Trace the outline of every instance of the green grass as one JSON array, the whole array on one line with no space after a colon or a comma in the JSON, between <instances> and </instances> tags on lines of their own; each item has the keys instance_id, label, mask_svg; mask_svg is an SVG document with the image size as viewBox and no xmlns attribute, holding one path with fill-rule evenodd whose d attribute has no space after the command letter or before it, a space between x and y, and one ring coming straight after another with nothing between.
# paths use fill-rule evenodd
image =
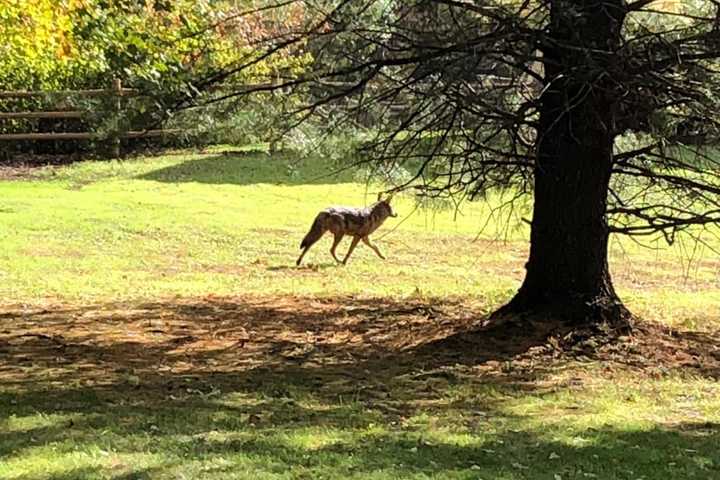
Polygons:
<instances>
[{"instance_id":1,"label":"green grass","mask_svg":"<svg viewBox=\"0 0 720 480\"><path fill-rule=\"evenodd\" d=\"M593 394L593 385L583 389L553 393L525 392L512 387L468 383L460 387L441 385L446 391L429 405L410 409L402 416L375 405L375 400L358 396L355 400L328 401L306 387L285 384L282 394L255 388L226 394L204 395L200 393L163 401L149 401L114 392L99 394L90 389L74 390L53 400L34 396L20 398L33 405L18 407L4 423L3 463L0 472L3 478L458 478L552 479L556 478L718 478L718 387L709 388L704 382L668 379L638 386L627 381L603 386L600 394ZM681 415L688 398L701 408L702 423L666 424L664 420ZM389 403L400 403L404 390L414 386L402 383L388 392Z\"/></svg>"},{"instance_id":2,"label":"green grass","mask_svg":"<svg viewBox=\"0 0 720 480\"><path fill-rule=\"evenodd\" d=\"M645 362L647 348L627 358L580 356L575 360L547 353L503 352L482 344L442 343L425 351L422 346L457 336L510 297L522 279L528 233L523 224L488 216L500 198L465 206L461 211L417 209L408 197L395 201L400 218L390 219L373 238L389 259L383 262L361 244L345 269L332 264L327 237L307 255L304 268L294 268L299 242L318 210L332 204L363 205L374 200L378 187L364 185L354 171L327 177L333 167L293 157L217 150L204 154L183 154L116 162L89 162L35 173L32 178L0 182L0 469L0 479L226 479L414 478L461 479L615 479L720 478L720 369L714 364L694 365L692 349L703 347L711 360L720 325L720 261L710 249L686 242L654 250L613 238L611 264L619 292L631 309L647 319L689 331L678 338L693 344L681 350L675 343ZM711 231L707 241L719 246Z\"/></svg>"},{"instance_id":3,"label":"green grass","mask_svg":"<svg viewBox=\"0 0 720 480\"><path fill-rule=\"evenodd\" d=\"M215 155L155 158L127 163L83 164L55 172L54 177L34 182L11 182L2 185L4 230L0 239L6 247L0 258L3 275L0 297L25 302L106 297L117 298L153 298L169 295L260 293L327 294L409 294L418 290L437 294L478 292L477 285L487 278L481 262L513 257L485 243L471 243L482 219L482 209L469 209L458 223L448 213L418 212L380 243L391 260L380 264L369 249L359 248L352 260L353 269L335 269L325 241L313 249L306 260L312 267L299 276L293 267L299 244L317 211L333 203L362 205L374 198L377 192L343 178L307 184L298 179L318 177L329 172L311 165L290 176L283 161L260 154L247 157ZM508 295L514 283L503 276L492 275L493 291ZM399 200L396 209L402 214L408 215L414 207L410 200Z\"/></svg>"}]
</instances>

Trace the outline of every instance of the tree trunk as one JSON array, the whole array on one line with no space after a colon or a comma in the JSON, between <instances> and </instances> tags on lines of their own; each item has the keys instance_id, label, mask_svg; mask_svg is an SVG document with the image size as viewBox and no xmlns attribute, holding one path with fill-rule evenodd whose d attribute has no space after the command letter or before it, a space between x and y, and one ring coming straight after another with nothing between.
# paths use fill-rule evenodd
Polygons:
<instances>
[{"instance_id":1,"label":"tree trunk","mask_svg":"<svg viewBox=\"0 0 720 480\"><path fill-rule=\"evenodd\" d=\"M614 138L614 112L616 108L616 87L612 80L612 52L620 44L620 30L624 17L621 0L556 1L551 6L551 38L544 50L546 87L541 99L535 170L534 209L531 230L531 245L525 280L515 297L496 314L545 313L583 324L602 322L625 325L630 316L614 290L607 262L609 232L606 217L606 205L611 173Z\"/></svg>"}]
</instances>

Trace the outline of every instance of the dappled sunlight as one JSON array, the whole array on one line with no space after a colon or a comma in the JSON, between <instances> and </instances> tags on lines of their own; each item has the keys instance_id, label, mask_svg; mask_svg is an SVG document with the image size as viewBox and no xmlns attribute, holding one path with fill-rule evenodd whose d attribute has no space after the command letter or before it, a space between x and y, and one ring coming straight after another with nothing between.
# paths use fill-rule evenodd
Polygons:
<instances>
[{"instance_id":1,"label":"dappled sunlight","mask_svg":"<svg viewBox=\"0 0 720 480\"><path fill-rule=\"evenodd\" d=\"M41 415L33 414L20 416L16 415L2 418L0 425L0 431L6 433L21 432L25 432L38 429L51 429L66 424L76 422L84 416L80 414L70 414L46 413Z\"/></svg>"},{"instance_id":2,"label":"dappled sunlight","mask_svg":"<svg viewBox=\"0 0 720 480\"><path fill-rule=\"evenodd\" d=\"M80 451L74 451L75 445L70 451L64 452L57 448L40 447L19 452L0 466L0 473L8 472L3 478L10 480L18 479L57 480L85 479L94 478L144 478L148 475L164 471L172 467L160 453L151 454L135 453L116 453L110 449L106 450L93 447L89 445ZM100 472L105 472L103 476L99 477Z\"/></svg>"},{"instance_id":3,"label":"dappled sunlight","mask_svg":"<svg viewBox=\"0 0 720 480\"><path fill-rule=\"evenodd\" d=\"M207 417L208 401L197 397L178 405L187 416L161 415L152 406L140 403L115 411L105 410L101 420L67 427L68 439L58 438L54 443L52 460L48 460L49 446L21 448L0 467L0 472L16 472L4 478L90 478L101 475L135 478L151 473L164 476L199 475L203 478L248 478L266 475L290 479L289 471L315 477L366 478L371 475L381 478L427 478L427 474L443 478L474 478L481 475L497 478L498 473L509 479L550 478L554 475L571 476L582 472L586 478L620 478L645 464L653 464L668 476L708 478L717 470L716 444L720 438L716 423L685 423L664 427L611 422L591 428L580 425L535 426L530 415L510 416L497 409L486 409L484 416L468 417L471 411L458 410L453 417L437 417L431 409L419 416L405 418L376 413L357 423L349 422L332 425L315 425L318 416L303 417L288 423L285 416L263 418L239 405L235 413L240 417L230 424ZM284 393L283 404L272 405L271 412L281 412L295 401L295 395ZM500 400L512 399L512 391L496 392ZM366 402L358 412L376 409ZM96 402L88 401L89 408L98 408ZM19 439L19 444L32 441L28 438Z\"/></svg>"}]
</instances>

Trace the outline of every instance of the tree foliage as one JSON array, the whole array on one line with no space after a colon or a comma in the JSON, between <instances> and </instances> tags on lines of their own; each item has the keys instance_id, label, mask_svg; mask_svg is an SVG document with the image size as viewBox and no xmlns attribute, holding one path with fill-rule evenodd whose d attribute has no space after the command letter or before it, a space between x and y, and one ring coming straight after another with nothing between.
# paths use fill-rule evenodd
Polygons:
<instances>
[{"instance_id":1,"label":"tree foliage","mask_svg":"<svg viewBox=\"0 0 720 480\"><path fill-rule=\"evenodd\" d=\"M291 88L304 95L308 102L296 111L298 121L320 118L327 130L348 124L364 128L372 138L362 146L363 158L387 171L405 167L415 174L394 189L414 188L423 195L476 198L495 188L535 197L528 276L520 293L524 304L561 303L567 298L580 304L621 305L612 288L606 259L608 234L659 235L672 242L676 233L720 223L720 162L707 147L718 138L717 108L720 97L720 22L716 1L668 2L608 0L512 0L314 1L303 2L309 14L303 30L289 29L282 35L257 39L267 58L305 42L316 60L307 74L287 76L278 88ZM242 64L228 69L227 76L242 71ZM621 309L609 308L611 315L622 314Z\"/></svg>"},{"instance_id":2,"label":"tree foliage","mask_svg":"<svg viewBox=\"0 0 720 480\"><path fill-rule=\"evenodd\" d=\"M531 192L541 94L560 78L550 78L544 73L549 61L545 51L554 47L549 36L553 8L572 24L586 22L581 7L562 0L541 2L428 0L400 2L388 1L303 1L314 14L301 31L289 30L279 37L256 39L257 45L266 47L269 57L303 40L316 58L309 75L286 77L283 87L301 86L306 89L308 102L300 114L311 112L339 124L346 122L364 126L376 137L363 147L378 162L416 166L417 176L398 188L420 184L423 194L477 196L491 188L512 186L522 192ZM578 44L561 47L577 49L575 74L580 75L588 90L600 87L609 91L615 100L614 125L608 125L617 143L608 213L615 219L613 230L628 233L671 232L692 224L717 222L716 197L718 191L717 162L703 146L713 143L720 133L716 112L720 96L720 33L715 2L697 0L690 2L640 0L623 6L621 43L598 56L589 50L587 39L569 38ZM663 197L659 189L675 198L698 203L695 208L648 205L628 207ZM658 221L667 215L680 217L675 221ZM244 69L232 68L232 75Z\"/></svg>"},{"instance_id":3,"label":"tree foliage","mask_svg":"<svg viewBox=\"0 0 720 480\"><path fill-rule=\"evenodd\" d=\"M268 12L248 12L246 2L197 0L119 0L115 1L95 0L7 0L0 9L0 34L4 41L0 58L0 83L4 88L55 89L83 86L98 87L102 80L118 77L133 85L153 85L160 87L165 83L186 84L191 78L206 77L240 61L247 62L257 53L251 42L254 38L271 34L276 25L291 26L303 12L299 9ZM255 62L234 79L238 82L249 82L259 75L268 76L280 70L287 70L302 64L302 57L285 55L262 62Z\"/></svg>"},{"instance_id":4,"label":"tree foliage","mask_svg":"<svg viewBox=\"0 0 720 480\"><path fill-rule=\"evenodd\" d=\"M86 75L78 71L82 69L82 63L78 59L73 32L73 13L82 3L78 0L59 2L48 0L7 0L0 7L0 38L4 39L0 51L0 87L5 88L57 88L67 84L73 75Z\"/></svg>"}]
</instances>

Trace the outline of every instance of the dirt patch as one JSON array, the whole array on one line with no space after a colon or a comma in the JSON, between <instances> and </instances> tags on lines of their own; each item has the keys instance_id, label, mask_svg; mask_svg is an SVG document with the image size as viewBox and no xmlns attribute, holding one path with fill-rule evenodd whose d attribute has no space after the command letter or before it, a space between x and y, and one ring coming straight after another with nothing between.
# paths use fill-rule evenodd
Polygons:
<instances>
[{"instance_id":1,"label":"dirt patch","mask_svg":"<svg viewBox=\"0 0 720 480\"><path fill-rule=\"evenodd\" d=\"M77 384L92 385L115 385L150 381L168 383L187 376L255 380L264 375L283 375L300 370L322 383L338 376L363 379L382 384L411 373L441 371L456 365L470 366L480 374L505 375L508 362L513 364L512 374L535 380L543 372L572 358L643 370L652 375L681 371L720 378L720 332L708 333L678 331L654 324L640 324L633 334L606 341L600 336L578 337L577 331L548 323L513 322L498 325L486 323L487 306L463 299L435 301L344 297L340 298L275 297L211 298L152 303L92 305L80 307L58 305L44 309L5 308L0 315L0 382L21 389Z\"/></svg>"},{"instance_id":2,"label":"dirt patch","mask_svg":"<svg viewBox=\"0 0 720 480\"><path fill-rule=\"evenodd\" d=\"M72 163L81 159L81 157L74 155L37 155L19 154L11 157L0 162L0 180L10 180L31 179L46 175L48 171L52 171L62 166Z\"/></svg>"},{"instance_id":3,"label":"dirt patch","mask_svg":"<svg viewBox=\"0 0 720 480\"><path fill-rule=\"evenodd\" d=\"M0 181L5 180L18 180L39 178L49 169L56 168L51 166L12 166L0 165Z\"/></svg>"}]
</instances>

